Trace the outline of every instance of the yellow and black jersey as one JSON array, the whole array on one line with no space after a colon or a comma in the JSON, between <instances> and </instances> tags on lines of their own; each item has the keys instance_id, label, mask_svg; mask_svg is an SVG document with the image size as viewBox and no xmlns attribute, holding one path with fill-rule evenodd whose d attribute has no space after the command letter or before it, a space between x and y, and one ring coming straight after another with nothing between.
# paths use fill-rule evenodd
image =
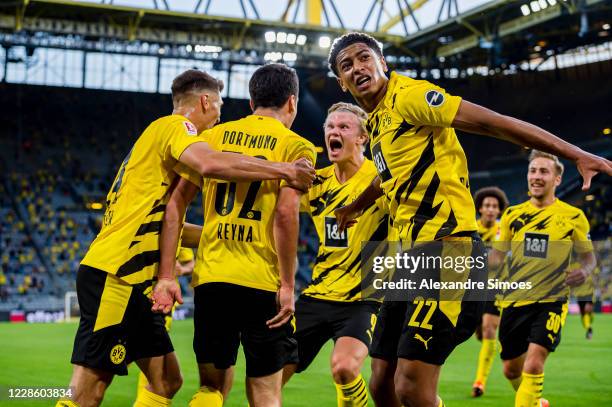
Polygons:
<instances>
[{"instance_id":1,"label":"yellow and black jersey","mask_svg":"<svg viewBox=\"0 0 612 407\"><path fill-rule=\"evenodd\" d=\"M209 282L224 282L269 291L276 291L279 286L279 271L273 231L274 213L280 188L286 185L286 181L228 182L209 179L203 193L204 225L197 253L192 283L194 287ZM251 115L242 119L218 125L202 134L210 146L217 150L243 154L277 162L291 162L304 157L314 164L316 157L314 145L287 128L279 121L270 117ZM193 172L181 165L177 170L185 178L202 186L202 179L193 180Z\"/></svg>"},{"instance_id":2,"label":"yellow and black jersey","mask_svg":"<svg viewBox=\"0 0 612 407\"><path fill-rule=\"evenodd\" d=\"M159 119L150 124L138 139L122 163L106 199L106 209L101 230L82 261L82 264L113 274L130 284L135 284L152 279L157 274L160 255L159 246L159 235L166 203L169 197L167 193L176 175L173 170L184 150L193 143L203 141L197 134L197 128L184 117L179 115L171 115Z\"/></svg>"},{"instance_id":3,"label":"yellow and black jersey","mask_svg":"<svg viewBox=\"0 0 612 407\"><path fill-rule=\"evenodd\" d=\"M483 242L488 243L499 240L501 231L500 228L500 221L497 219L492 227L487 227L483 224L480 218L477 222L477 228L478 226L477 232L481 238Z\"/></svg>"},{"instance_id":4,"label":"yellow and black jersey","mask_svg":"<svg viewBox=\"0 0 612 407\"><path fill-rule=\"evenodd\" d=\"M460 232L476 231L475 210L469 187L467 161L463 150L451 125L461 102L461 98L447 94L444 90L426 81L408 78L393 72L389 81L386 95L369 117L367 125L370 135L370 149L381 181L381 185L388 202L392 223L399 229L401 241L432 241Z\"/></svg>"},{"instance_id":5,"label":"yellow and black jersey","mask_svg":"<svg viewBox=\"0 0 612 407\"><path fill-rule=\"evenodd\" d=\"M530 282L533 288L529 291L535 296L542 294L542 299L569 295L569 288L564 284L565 272L571 263L572 249L579 254L594 251L589 236L589 224L582 210L556 199L554 203L544 208L538 208L529 201L507 208L501 219L501 233L499 241L493 243L494 248L503 252L511 252L508 267L508 278L510 282ZM535 302L531 300L523 300L526 294L517 290L504 298L505 305L514 302L515 307Z\"/></svg>"},{"instance_id":6,"label":"yellow and black jersey","mask_svg":"<svg viewBox=\"0 0 612 407\"><path fill-rule=\"evenodd\" d=\"M337 229L337 225L334 210L350 203L369 185L376 176L376 169L371 161L365 160L359 170L349 179L341 184L336 177L334 165L318 170L313 186L302 200L302 210L311 214L319 239L319 249L312 275L312 281L304 290L302 295L326 300L348 302L362 300L362 265L366 263L362 256L362 243L370 241L385 241L388 235L388 215L382 198L365 210L356 225L340 233Z\"/></svg>"}]
</instances>

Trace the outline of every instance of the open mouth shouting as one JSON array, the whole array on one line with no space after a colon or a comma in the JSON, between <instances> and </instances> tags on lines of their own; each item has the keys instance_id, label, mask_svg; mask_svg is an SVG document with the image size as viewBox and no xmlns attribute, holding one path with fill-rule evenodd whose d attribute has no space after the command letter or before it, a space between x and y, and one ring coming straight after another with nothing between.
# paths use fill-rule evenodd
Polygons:
<instances>
[{"instance_id":1,"label":"open mouth shouting","mask_svg":"<svg viewBox=\"0 0 612 407\"><path fill-rule=\"evenodd\" d=\"M328 142L328 150L331 157L338 157L342 151L343 147L342 139L340 138L330 138Z\"/></svg>"},{"instance_id":2,"label":"open mouth shouting","mask_svg":"<svg viewBox=\"0 0 612 407\"><path fill-rule=\"evenodd\" d=\"M356 77L355 82L356 87L358 91L364 91L368 89L371 83L371 80L370 76L365 75Z\"/></svg>"}]
</instances>

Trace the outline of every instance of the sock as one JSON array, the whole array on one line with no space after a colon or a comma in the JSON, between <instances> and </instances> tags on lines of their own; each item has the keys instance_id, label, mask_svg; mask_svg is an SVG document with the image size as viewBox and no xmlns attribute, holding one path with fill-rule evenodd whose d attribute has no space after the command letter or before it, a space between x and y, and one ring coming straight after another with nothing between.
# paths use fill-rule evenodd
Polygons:
<instances>
[{"instance_id":1,"label":"sock","mask_svg":"<svg viewBox=\"0 0 612 407\"><path fill-rule=\"evenodd\" d=\"M217 390L210 388L206 386L202 386L198 391L192 398L189 403L189 407L223 407L223 396L221 392Z\"/></svg>"},{"instance_id":2,"label":"sock","mask_svg":"<svg viewBox=\"0 0 612 407\"><path fill-rule=\"evenodd\" d=\"M522 376L523 378L515 397L515 407L539 407L543 388L544 374L531 374L523 372Z\"/></svg>"},{"instance_id":3,"label":"sock","mask_svg":"<svg viewBox=\"0 0 612 407\"><path fill-rule=\"evenodd\" d=\"M55 407L79 407L79 404L71 400L63 399L64 400L60 400L56 403Z\"/></svg>"},{"instance_id":4,"label":"sock","mask_svg":"<svg viewBox=\"0 0 612 407\"><path fill-rule=\"evenodd\" d=\"M446 407L442 399L438 397L439 401L438 407Z\"/></svg>"},{"instance_id":5,"label":"sock","mask_svg":"<svg viewBox=\"0 0 612 407\"><path fill-rule=\"evenodd\" d=\"M152 392L145 387L140 390L137 396L137 398L133 406L134 407L162 407L171 405L171 400L164 397L156 394Z\"/></svg>"},{"instance_id":6,"label":"sock","mask_svg":"<svg viewBox=\"0 0 612 407\"><path fill-rule=\"evenodd\" d=\"M338 407L366 407L368 403L368 395L366 383L361 374L354 380L347 384L341 384L335 383L337 394Z\"/></svg>"},{"instance_id":7,"label":"sock","mask_svg":"<svg viewBox=\"0 0 612 407\"><path fill-rule=\"evenodd\" d=\"M480 383L485 387L494 360L496 344L497 341L494 339L485 339L483 338L480 352L479 354L478 367L475 381Z\"/></svg>"},{"instance_id":8,"label":"sock","mask_svg":"<svg viewBox=\"0 0 612 407\"><path fill-rule=\"evenodd\" d=\"M586 313L581 316L582 324L585 330L587 330L592 327L591 326L593 317L591 313Z\"/></svg>"},{"instance_id":9,"label":"sock","mask_svg":"<svg viewBox=\"0 0 612 407\"><path fill-rule=\"evenodd\" d=\"M139 375L137 386L137 397L141 394L142 390L148 385L148 381L144 373L140 372Z\"/></svg>"},{"instance_id":10,"label":"sock","mask_svg":"<svg viewBox=\"0 0 612 407\"><path fill-rule=\"evenodd\" d=\"M520 376L514 379L508 379L515 391L518 391L519 388L523 378L521 377L523 376Z\"/></svg>"}]
</instances>

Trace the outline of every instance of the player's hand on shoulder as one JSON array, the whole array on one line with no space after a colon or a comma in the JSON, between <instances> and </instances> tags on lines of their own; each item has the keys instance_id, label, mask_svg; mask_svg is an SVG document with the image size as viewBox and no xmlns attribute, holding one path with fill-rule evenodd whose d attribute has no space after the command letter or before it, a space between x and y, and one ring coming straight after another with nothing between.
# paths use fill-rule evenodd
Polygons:
<instances>
[{"instance_id":1,"label":"player's hand on shoulder","mask_svg":"<svg viewBox=\"0 0 612 407\"><path fill-rule=\"evenodd\" d=\"M344 230L353 226L357 223L356 219L360 214L359 212L353 209L352 205L347 205L334 210L334 213L340 232L343 232Z\"/></svg>"},{"instance_id":2,"label":"player's hand on shoulder","mask_svg":"<svg viewBox=\"0 0 612 407\"><path fill-rule=\"evenodd\" d=\"M586 280L587 272L581 268L570 270L566 270L566 274L565 283L569 286L574 287L583 284Z\"/></svg>"},{"instance_id":3,"label":"player's hand on shoulder","mask_svg":"<svg viewBox=\"0 0 612 407\"><path fill-rule=\"evenodd\" d=\"M316 175L316 172L312 164L307 158L301 158L291 163L291 170L287 181L290 186L303 192L306 192L312 185L314 179Z\"/></svg>"},{"instance_id":4,"label":"player's hand on shoulder","mask_svg":"<svg viewBox=\"0 0 612 407\"><path fill-rule=\"evenodd\" d=\"M587 191L590 186L592 177L593 177L600 172L612 177L612 161L607 159L584 151L576 160L576 165L578 170L582 176L583 182L582 190Z\"/></svg>"},{"instance_id":5,"label":"player's hand on shoulder","mask_svg":"<svg viewBox=\"0 0 612 407\"><path fill-rule=\"evenodd\" d=\"M166 314L170 313L176 301L181 305L183 302L180 285L175 279L159 279L154 286L151 298L152 302L152 312Z\"/></svg>"},{"instance_id":6,"label":"player's hand on shoulder","mask_svg":"<svg viewBox=\"0 0 612 407\"><path fill-rule=\"evenodd\" d=\"M294 292L293 287L287 287L281 286L277 294L277 299L278 313L271 319L266 322L266 323L270 329L278 328L282 326L288 322L293 315L295 311Z\"/></svg>"}]
</instances>

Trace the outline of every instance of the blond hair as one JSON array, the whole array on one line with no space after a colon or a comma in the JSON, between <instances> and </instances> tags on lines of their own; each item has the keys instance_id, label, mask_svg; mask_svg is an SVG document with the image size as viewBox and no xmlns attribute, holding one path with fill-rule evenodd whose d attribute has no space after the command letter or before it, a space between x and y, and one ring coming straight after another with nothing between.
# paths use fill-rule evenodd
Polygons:
<instances>
[{"instance_id":1,"label":"blond hair","mask_svg":"<svg viewBox=\"0 0 612 407\"><path fill-rule=\"evenodd\" d=\"M367 135L366 123L368 118L367 113L363 109L356 105L350 103L342 102L337 102L328 109L327 116L334 112L341 111L348 112L354 114L358 119L363 134Z\"/></svg>"},{"instance_id":2,"label":"blond hair","mask_svg":"<svg viewBox=\"0 0 612 407\"><path fill-rule=\"evenodd\" d=\"M534 159L539 158L546 158L552 160L554 163L554 165L557 175L562 176L564 171L564 166L556 155L533 149L529 156L529 162L531 163Z\"/></svg>"}]
</instances>

